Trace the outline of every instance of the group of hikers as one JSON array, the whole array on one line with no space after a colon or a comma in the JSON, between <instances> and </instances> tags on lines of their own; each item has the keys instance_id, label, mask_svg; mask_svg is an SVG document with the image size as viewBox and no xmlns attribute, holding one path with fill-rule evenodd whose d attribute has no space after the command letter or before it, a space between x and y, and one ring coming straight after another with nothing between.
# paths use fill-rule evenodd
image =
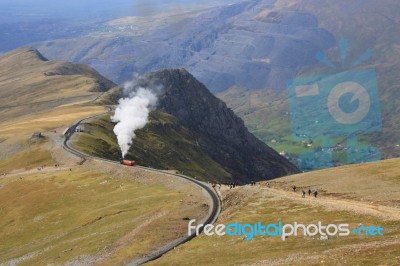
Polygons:
<instances>
[{"instance_id":1,"label":"group of hikers","mask_svg":"<svg viewBox=\"0 0 400 266\"><path fill-rule=\"evenodd\" d=\"M215 182L211 183L211 184L213 188L217 188L221 189L221 186L224 185L229 187L229 189L232 189L238 186L239 186L239 184L235 182L227 183L223 184ZM257 184L257 182L253 180L250 182L250 186L256 186ZM271 183L269 182L267 182L266 185L269 189L271 187Z\"/></svg>"},{"instance_id":2,"label":"group of hikers","mask_svg":"<svg viewBox=\"0 0 400 266\"><path fill-rule=\"evenodd\" d=\"M230 189L234 188L238 186L238 183L234 182L230 182L232 183L224 184L225 185L229 187L229 189ZM218 186L219 189L221 189L222 184L220 183L212 183L212 187L215 188ZM256 183L253 180L251 183L252 186L255 186Z\"/></svg>"},{"instance_id":3,"label":"group of hikers","mask_svg":"<svg viewBox=\"0 0 400 266\"><path fill-rule=\"evenodd\" d=\"M309 196L313 195L316 199L317 198L318 192L317 190L312 191L310 187L308 190L308 194ZM303 190L302 189L301 194L302 198L305 198L306 194L307 193ZM296 192L297 187L294 185L293 187L292 185L293 192Z\"/></svg>"},{"instance_id":4,"label":"group of hikers","mask_svg":"<svg viewBox=\"0 0 400 266\"><path fill-rule=\"evenodd\" d=\"M37 168L38 172L39 171L43 170L46 166L47 165L43 165Z\"/></svg>"},{"instance_id":5,"label":"group of hikers","mask_svg":"<svg viewBox=\"0 0 400 266\"><path fill-rule=\"evenodd\" d=\"M308 193L308 196L314 196L316 199L318 195L318 191L315 189L316 190L311 190L311 188L308 188L308 192L307 192L303 189L301 191L301 197L305 199L306 195ZM229 189L232 189L238 186L239 185L235 182L230 182L232 183L224 184L225 185L229 187ZM212 187L216 189L217 185L220 190L222 185L221 183L212 183ZM292 188L293 192L297 192L295 191L299 188L294 185L290 188ZM251 186L256 186L257 183L256 182L252 180L250 183ZM267 188L271 188L271 184L270 182L266 182L266 186Z\"/></svg>"},{"instance_id":6,"label":"group of hikers","mask_svg":"<svg viewBox=\"0 0 400 266\"><path fill-rule=\"evenodd\" d=\"M47 165L43 165L37 168L38 171L42 171L46 166ZM59 164L55 164L54 167L56 168L60 168L60 165ZM72 171L72 168L69 168L69 171Z\"/></svg>"},{"instance_id":7,"label":"group of hikers","mask_svg":"<svg viewBox=\"0 0 400 266\"><path fill-rule=\"evenodd\" d=\"M236 187L237 185L238 187L238 184L234 182L230 183L229 184L229 188L231 189Z\"/></svg>"}]
</instances>

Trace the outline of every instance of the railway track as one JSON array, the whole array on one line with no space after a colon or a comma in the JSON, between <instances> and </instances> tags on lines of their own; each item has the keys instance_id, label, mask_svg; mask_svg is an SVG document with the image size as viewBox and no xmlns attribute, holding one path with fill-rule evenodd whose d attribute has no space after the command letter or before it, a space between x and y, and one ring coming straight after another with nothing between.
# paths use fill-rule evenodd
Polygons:
<instances>
[{"instance_id":1,"label":"railway track","mask_svg":"<svg viewBox=\"0 0 400 266\"><path fill-rule=\"evenodd\" d=\"M191 182L205 191L206 191L210 198L212 203L208 216L204 222L204 225L209 224L213 224L217 219L221 210L221 202L219 197L215 190L208 184L188 176L177 174L169 173L156 169L139 166L133 166L144 171L152 172L168 176L172 176L181 178ZM81 163L83 163L89 159L105 162L118 165L122 167L131 167L120 164L120 162L88 155L76 149L70 145L70 140L79 125L83 122L87 120L102 116L102 115L113 112L111 106L106 106L107 112L85 118L74 123L66 132L63 144L63 148L67 151L82 159ZM127 265L141 265L159 258L176 247L193 239L197 234L192 234L190 235L184 236L169 243L164 246L140 259L131 262Z\"/></svg>"}]
</instances>

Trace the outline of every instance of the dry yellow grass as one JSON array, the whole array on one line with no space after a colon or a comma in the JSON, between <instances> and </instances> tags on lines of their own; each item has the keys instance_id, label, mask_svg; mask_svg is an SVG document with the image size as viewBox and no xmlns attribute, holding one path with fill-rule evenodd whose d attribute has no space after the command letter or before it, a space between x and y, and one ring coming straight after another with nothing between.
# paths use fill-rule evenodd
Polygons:
<instances>
[{"instance_id":1,"label":"dry yellow grass","mask_svg":"<svg viewBox=\"0 0 400 266\"><path fill-rule=\"evenodd\" d=\"M393 159L384 161L366 164L352 165L312 172L280 178L275 180L282 188L289 190L291 186L296 185L299 190L311 188L312 190L317 189L325 196L332 196L361 201L369 202L396 207L400 208L400 159Z\"/></svg>"},{"instance_id":2,"label":"dry yellow grass","mask_svg":"<svg viewBox=\"0 0 400 266\"><path fill-rule=\"evenodd\" d=\"M0 173L8 173L14 170L19 170L23 169L27 170L46 165L47 166L56 164L56 161L52 157L50 151L37 145L35 145L26 148L22 151L9 158L0 161Z\"/></svg>"},{"instance_id":3,"label":"dry yellow grass","mask_svg":"<svg viewBox=\"0 0 400 266\"><path fill-rule=\"evenodd\" d=\"M49 140L27 146L14 156L0 162L0 173L18 169L17 173L12 173L0 177L0 260L0 264L20 263L24 265L62 264L67 262L74 263L97 263L103 265L123 265L148 253L185 234L186 230L186 221L182 218L189 217L202 219L208 211L208 205L203 206L204 196L201 191L181 179L168 177L134 168L129 168L114 164L107 164L95 161L89 161L78 167L73 160L64 161L63 148L56 146L55 148ZM32 168L37 164L43 165L46 161L47 166L43 169L22 170ZM54 167L53 162L63 163L61 168Z\"/></svg>"},{"instance_id":4,"label":"dry yellow grass","mask_svg":"<svg viewBox=\"0 0 400 266\"><path fill-rule=\"evenodd\" d=\"M0 137L5 138L15 137L16 135L21 136L26 136L31 134L36 131L44 131L53 130L63 126L67 126L78 120L92 115L101 113L106 111L103 106L70 105L63 106L41 113L37 113L25 116L2 123L0 125Z\"/></svg>"},{"instance_id":5,"label":"dry yellow grass","mask_svg":"<svg viewBox=\"0 0 400 266\"><path fill-rule=\"evenodd\" d=\"M185 194L177 190L170 189L157 185L145 185L127 179L114 177L100 172L73 169L73 172L61 170L51 173L40 173L7 177L0 180L0 225L2 229L0 233L0 263L9 263L14 259L21 261L23 265L40 265L52 263L60 264L80 257L82 262L99 261L108 257L113 252L119 252L128 249L125 253L116 255L114 261L119 262L145 254L154 246L168 238L175 237L175 232L164 231L164 234L149 234L152 230L151 226L160 225L165 222L170 224L179 223L179 220L171 221L176 215L173 210L181 208L186 204L184 199ZM143 233L140 229L147 229Z\"/></svg>"},{"instance_id":6,"label":"dry yellow grass","mask_svg":"<svg viewBox=\"0 0 400 266\"><path fill-rule=\"evenodd\" d=\"M44 112L59 106L82 101L87 101L96 97L101 92L112 88L116 85L107 80L95 71L87 66L58 61L46 61L39 52L31 48L21 48L0 56L0 122L6 123L10 120L29 114Z\"/></svg>"},{"instance_id":7,"label":"dry yellow grass","mask_svg":"<svg viewBox=\"0 0 400 266\"><path fill-rule=\"evenodd\" d=\"M272 188L268 188L263 184L259 187L241 187L231 190L223 188L224 201L223 210L221 218L217 223L229 224L234 222L256 224L259 220L265 224L282 222L292 224L296 222L306 224L321 222L325 224L336 223L349 223L351 228L356 228L361 224L368 226L380 226L384 228L384 236L375 237L357 236L339 237L335 236L323 241L316 237L290 237L283 241L278 237L266 237L256 236L252 241L246 241L244 236L230 237L226 236L220 237L215 236L209 237L202 235L148 265L306 265L398 265L400 261L400 208L393 205L399 198L400 187L399 180L400 165L398 160L388 160L380 163L350 166L277 179L272 182ZM320 192L319 198L307 197L303 200L299 194L289 191L292 184L307 187L311 185L320 188L328 188L328 192L338 190L349 193L352 197L344 198L342 194L327 194ZM374 197L374 202L366 201L369 196Z\"/></svg>"}]
</instances>

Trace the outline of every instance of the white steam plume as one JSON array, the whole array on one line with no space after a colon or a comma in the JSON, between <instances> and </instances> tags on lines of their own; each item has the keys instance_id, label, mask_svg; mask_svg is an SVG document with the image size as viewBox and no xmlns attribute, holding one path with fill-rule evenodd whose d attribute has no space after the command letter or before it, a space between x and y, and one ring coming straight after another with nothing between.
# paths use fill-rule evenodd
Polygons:
<instances>
[{"instance_id":1,"label":"white steam plume","mask_svg":"<svg viewBox=\"0 0 400 266\"><path fill-rule=\"evenodd\" d=\"M114 114L111 118L112 121L117 123L113 130L117 137L122 154L123 159L132 144L132 140L136 137L135 131L144 127L147 123L149 114L152 108L154 108L157 102L157 96L155 92L143 87L134 88L134 83L133 82L125 84L124 89L125 93L129 93L127 97L119 100L119 104Z\"/></svg>"}]
</instances>

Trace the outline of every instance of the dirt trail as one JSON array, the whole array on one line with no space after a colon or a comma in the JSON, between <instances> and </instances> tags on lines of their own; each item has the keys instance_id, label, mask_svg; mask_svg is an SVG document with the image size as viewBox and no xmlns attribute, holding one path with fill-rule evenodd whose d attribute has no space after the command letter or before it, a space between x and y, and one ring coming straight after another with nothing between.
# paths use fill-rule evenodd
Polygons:
<instances>
[{"instance_id":1,"label":"dirt trail","mask_svg":"<svg viewBox=\"0 0 400 266\"><path fill-rule=\"evenodd\" d=\"M306 204L316 206L322 206L329 209L329 208L338 210L351 211L359 214L375 216L385 220L400 220L400 209L391 207L384 206L376 204L370 204L349 200L329 198L323 196L319 196L315 199L312 195L302 199L300 194L272 188L262 188L278 197L283 198L289 199Z\"/></svg>"}]
</instances>

